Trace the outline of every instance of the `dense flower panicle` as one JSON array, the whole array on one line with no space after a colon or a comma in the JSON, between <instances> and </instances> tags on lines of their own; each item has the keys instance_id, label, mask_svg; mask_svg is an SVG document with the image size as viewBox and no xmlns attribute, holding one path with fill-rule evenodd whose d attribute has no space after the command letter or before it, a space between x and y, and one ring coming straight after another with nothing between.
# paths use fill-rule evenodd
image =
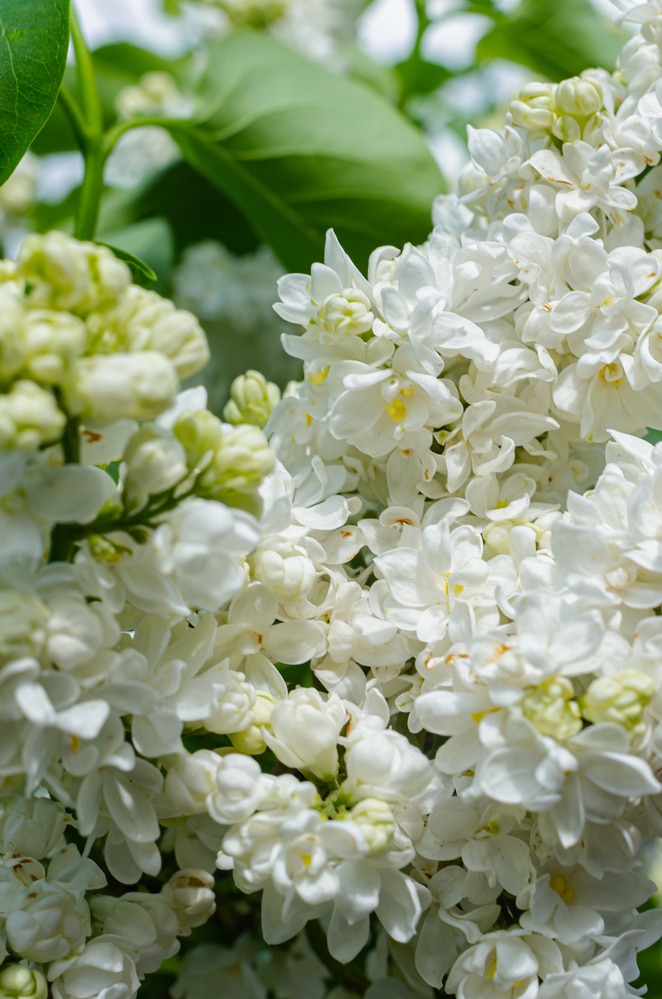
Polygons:
<instances>
[{"instance_id":1,"label":"dense flower panicle","mask_svg":"<svg viewBox=\"0 0 662 999\"><path fill-rule=\"evenodd\" d=\"M234 734L260 721L255 686L215 648L218 615L248 579L245 559L261 537L259 516L272 514L259 489L276 462L260 429L251 423L224 424L205 409L204 389L178 394L180 378L196 372L209 355L206 340L194 316L131 284L129 269L105 248L52 233L26 239L15 265L6 265L1 291L8 306L1 340L0 678L3 727L0 772L0 911L3 995L44 996L49 983L54 996L134 996L142 979L178 950L178 938L206 920L216 907L209 867L218 848L188 851L191 862L172 867L160 893L100 894L110 880L128 887L162 870L161 821L175 818L167 775L185 760L184 727ZM105 871L87 855L97 840ZM286 685L270 664L279 681L273 688L284 698Z\"/></svg>"},{"instance_id":2,"label":"dense flower panicle","mask_svg":"<svg viewBox=\"0 0 662 999\"><path fill-rule=\"evenodd\" d=\"M0 287L0 789L0 995L129 998L214 910L214 875L225 870L240 892L260 897L263 938L273 948L268 959L248 933L233 952L208 944L185 957L173 996L204 998L210 979L262 999L277 979L281 996L327 996L324 971L302 931L316 919L332 959L347 963L362 955L368 999L408 999L431 988L465 999L552 999L632 995L637 952L662 934L657 912L638 912L654 885L633 870L647 841L662 833L662 446L642 439L647 425L662 430L660 329L662 219L652 206L662 142L662 8L620 3L644 29L626 45L615 74L594 70L562 83L528 85L512 103L503 131L471 130L471 159L457 196L438 199L426 244L376 249L363 276L330 232L323 264L280 280L279 316L304 330L282 338L305 372L282 396L255 370L235 382L223 421L206 410L204 390L177 390L206 360L207 347L194 316L131 284L129 271L106 249L55 234L28 239Z\"/></svg>"}]
</instances>

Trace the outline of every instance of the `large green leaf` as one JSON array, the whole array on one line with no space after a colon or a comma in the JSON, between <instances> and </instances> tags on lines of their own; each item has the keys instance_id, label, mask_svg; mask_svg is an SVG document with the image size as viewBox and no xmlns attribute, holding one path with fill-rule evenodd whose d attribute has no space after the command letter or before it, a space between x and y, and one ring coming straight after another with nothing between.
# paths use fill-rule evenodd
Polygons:
<instances>
[{"instance_id":1,"label":"large green leaf","mask_svg":"<svg viewBox=\"0 0 662 999\"><path fill-rule=\"evenodd\" d=\"M171 60L133 44L121 42L102 46L93 52L93 68L105 123L108 127L117 120L116 101L119 92L126 87L137 84L145 74L153 72L167 72L185 89L190 89L190 79L192 72L192 60L186 56ZM32 146L33 151L39 155L76 149L78 145L68 119L58 102L49 119ZM64 84L75 98L80 101L76 71L73 66L67 66L64 77Z\"/></svg>"},{"instance_id":2,"label":"large green leaf","mask_svg":"<svg viewBox=\"0 0 662 999\"><path fill-rule=\"evenodd\" d=\"M141 47L122 42L105 45L93 51L94 70L105 119L108 125L116 119L116 100L120 91L129 86L138 84L142 77L149 73L157 72L170 74L178 84L187 83L191 72L191 60L187 57L169 60Z\"/></svg>"},{"instance_id":3,"label":"large green leaf","mask_svg":"<svg viewBox=\"0 0 662 999\"><path fill-rule=\"evenodd\" d=\"M421 134L385 100L362 84L328 73L264 35L245 31L231 33L212 48L208 67L201 82L198 108L194 122L171 122L168 126L188 163L232 200L262 240L270 245L287 268L305 271L321 254L325 229L333 227L350 254L361 264L377 244L423 240L429 231L431 199L443 188L442 178Z\"/></svg>"},{"instance_id":4,"label":"large green leaf","mask_svg":"<svg viewBox=\"0 0 662 999\"><path fill-rule=\"evenodd\" d=\"M64 71L69 43L69 0L0 0L0 184L8 178L48 118L54 106Z\"/></svg>"},{"instance_id":5,"label":"large green leaf","mask_svg":"<svg viewBox=\"0 0 662 999\"><path fill-rule=\"evenodd\" d=\"M598 66L612 70L618 54L628 35L615 27L607 18L599 14L588 0L523 0L510 15L499 17L494 26L478 43L476 54L477 60L507 59L524 65L552 80L558 80L579 74L588 67Z\"/></svg>"}]
</instances>

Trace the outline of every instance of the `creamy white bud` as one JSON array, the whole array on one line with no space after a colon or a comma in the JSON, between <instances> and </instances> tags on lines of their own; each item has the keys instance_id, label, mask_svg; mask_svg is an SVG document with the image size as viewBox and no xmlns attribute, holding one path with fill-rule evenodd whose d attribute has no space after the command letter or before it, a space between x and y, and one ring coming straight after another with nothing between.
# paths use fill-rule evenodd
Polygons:
<instances>
[{"instance_id":1,"label":"creamy white bud","mask_svg":"<svg viewBox=\"0 0 662 999\"><path fill-rule=\"evenodd\" d=\"M213 876L204 870L196 869L184 869L175 873L163 887L161 895L175 913L179 921L181 929L186 932L192 928L203 924L214 913L216 906Z\"/></svg>"},{"instance_id":2,"label":"creamy white bud","mask_svg":"<svg viewBox=\"0 0 662 999\"><path fill-rule=\"evenodd\" d=\"M168 771L165 781L165 793L172 804L183 816L205 811L206 798L216 789L216 775L221 765L221 759L217 754L209 750L201 750L189 755L178 755Z\"/></svg>"},{"instance_id":3,"label":"creamy white bud","mask_svg":"<svg viewBox=\"0 0 662 999\"><path fill-rule=\"evenodd\" d=\"M176 373L170 361L163 354L147 350L129 354L123 353L86 357L77 361L65 385L65 399L70 412L83 418L110 422L123 418L141 421L152 419L173 405L179 387Z\"/></svg>"},{"instance_id":4,"label":"creamy white bud","mask_svg":"<svg viewBox=\"0 0 662 999\"><path fill-rule=\"evenodd\" d=\"M266 742L281 762L288 766L323 777L328 777L337 773L338 767L337 742L347 718L347 711L341 699L333 693L328 694L325 700L315 688L297 688L289 694L287 699L275 703L270 720L270 731L265 729L264 736Z\"/></svg>"},{"instance_id":5,"label":"creamy white bud","mask_svg":"<svg viewBox=\"0 0 662 999\"><path fill-rule=\"evenodd\" d=\"M0 999L46 999L48 992L47 982L43 974L38 969L32 969L20 964L11 964L0 969Z\"/></svg>"},{"instance_id":6,"label":"creamy white bud","mask_svg":"<svg viewBox=\"0 0 662 999\"><path fill-rule=\"evenodd\" d=\"M587 118L599 111L603 103L603 96L601 88L595 81L578 77L574 77L562 81L556 86L555 97L556 105L563 114L578 118Z\"/></svg>"},{"instance_id":7,"label":"creamy white bud","mask_svg":"<svg viewBox=\"0 0 662 999\"><path fill-rule=\"evenodd\" d=\"M30 450L58 440L62 435L66 421L65 415L58 407L53 395L33 382L24 380L15 383L7 393L0 395L0 449Z\"/></svg>"},{"instance_id":8,"label":"creamy white bud","mask_svg":"<svg viewBox=\"0 0 662 999\"><path fill-rule=\"evenodd\" d=\"M249 370L244 374L237 377L232 383L230 391L230 398L223 411L224 418L228 423L235 424L247 423L263 428L280 399L280 390L277 385L268 381L259 371Z\"/></svg>"},{"instance_id":9,"label":"creamy white bud","mask_svg":"<svg viewBox=\"0 0 662 999\"><path fill-rule=\"evenodd\" d=\"M113 308L89 317L88 324L95 335L107 342L110 349L130 352L155 351L169 358L179 378L187 378L204 367L210 356L205 334L195 316L190 312L175 308L173 303L154 292L143 289L136 285L131 285Z\"/></svg>"},{"instance_id":10,"label":"creamy white bud","mask_svg":"<svg viewBox=\"0 0 662 999\"><path fill-rule=\"evenodd\" d=\"M158 427L150 426L142 428L130 438L123 456L126 467L126 472L123 482L123 494L128 508L141 507L149 496L162 493L173 487L187 475L188 470L184 448L170 431Z\"/></svg>"},{"instance_id":11,"label":"creamy white bud","mask_svg":"<svg viewBox=\"0 0 662 999\"><path fill-rule=\"evenodd\" d=\"M108 248L92 243L79 241L60 232L51 232L45 235L31 234L23 243L17 259L18 274L25 280L28 302L42 307L75 312L81 315L113 304L131 283L131 275L127 265L118 260Z\"/></svg>"}]
</instances>

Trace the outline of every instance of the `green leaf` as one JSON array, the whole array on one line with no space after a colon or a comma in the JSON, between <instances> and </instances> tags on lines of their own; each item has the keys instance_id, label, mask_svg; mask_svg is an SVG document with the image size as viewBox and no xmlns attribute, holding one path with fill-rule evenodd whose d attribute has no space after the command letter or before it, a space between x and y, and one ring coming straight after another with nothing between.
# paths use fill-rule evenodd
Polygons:
<instances>
[{"instance_id":1,"label":"green leaf","mask_svg":"<svg viewBox=\"0 0 662 999\"><path fill-rule=\"evenodd\" d=\"M0 4L0 185L9 177L50 115L55 103L65 67L69 41L69 0L3 0Z\"/></svg>"},{"instance_id":2,"label":"green leaf","mask_svg":"<svg viewBox=\"0 0 662 999\"><path fill-rule=\"evenodd\" d=\"M422 58L416 50L408 59L398 64L395 68L400 80L402 94L405 100L413 96L424 96L436 90L455 75L445 67L428 61Z\"/></svg>"},{"instance_id":3,"label":"green leaf","mask_svg":"<svg viewBox=\"0 0 662 999\"><path fill-rule=\"evenodd\" d=\"M322 252L325 229L332 227L356 263L364 264L370 251L380 244L422 241L429 233L431 201L443 188L442 178L421 134L385 100L362 84L331 74L290 51L268 36L237 30L212 47L209 65L202 80L198 111L194 123L170 121L166 124L190 165L231 199L263 241L269 244L287 268L306 271Z\"/></svg>"},{"instance_id":4,"label":"green leaf","mask_svg":"<svg viewBox=\"0 0 662 999\"><path fill-rule=\"evenodd\" d=\"M156 284L155 290L161 292L165 291L174 260L174 241L170 227L166 219L153 217L123 227L110 230L104 229L99 236L120 259L125 261L131 269L134 281L139 284Z\"/></svg>"},{"instance_id":5,"label":"green leaf","mask_svg":"<svg viewBox=\"0 0 662 999\"><path fill-rule=\"evenodd\" d=\"M157 280L157 276L153 269L144 261L133 254L114 245L108 243L97 241L98 245L104 246L111 250L114 255L120 260L127 264L131 271L134 282L143 286L147 283L153 283Z\"/></svg>"},{"instance_id":6,"label":"green leaf","mask_svg":"<svg viewBox=\"0 0 662 999\"><path fill-rule=\"evenodd\" d=\"M628 36L624 31L616 28L608 19L596 12L589 0L557 0L551 5L548 0L523 0L509 16L500 17L493 28L479 41L476 52L477 61L507 59L526 66L554 81L580 74L584 69L595 66L612 69L621 48Z\"/></svg>"},{"instance_id":7,"label":"green leaf","mask_svg":"<svg viewBox=\"0 0 662 999\"><path fill-rule=\"evenodd\" d=\"M376 62L355 44L343 46L342 55L346 73L349 77L366 85L395 105L400 100L401 92L400 82L396 71L397 67L389 67Z\"/></svg>"},{"instance_id":8,"label":"green leaf","mask_svg":"<svg viewBox=\"0 0 662 999\"><path fill-rule=\"evenodd\" d=\"M190 72L190 59L185 57L174 60L169 60L150 51L129 43L120 42L102 46L93 52L94 71L107 125L116 120L115 102L120 91L128 86L136 85L145 74L155 72L168 73L180 84L186 81Z\"/></svg>"},{"instance_id":9,"label":"green leaf","mask_svg":"<svg viewBox=\"0 0 662 999\"><path fill-rule=\"evenodd\" d=\"M188 245L207 239L221 240L235 255L254 251L260 243L253 229L231 201L213 184L198 174L186 162L180 162L167 168L157 177L147 182L127 210L132 219L148 219L155 215L168 219L173 234L177 252L181 253Z\"/></svg>"},{"instance_id":10,"label":"green leaf","mask_svg":"<svg viewBox=\"0 0 662 999\"><path fill-rule=\"evenodd\" d=\"M180 86L186 89L191 87L192 62L188 56L170 60L133 44L120 42L102 46L92 53L95 76L106 128L117 121L116 100L119 92L127 86L136 85L145 74L152 72L163 72L171 74ZM32 146L33 151L38 155L77 149L78 145L67 118L59 102ZM64 84L76 100L80 101L77 76L73 66L68 66L64 75Z\"/></svg>"}]
</instances>

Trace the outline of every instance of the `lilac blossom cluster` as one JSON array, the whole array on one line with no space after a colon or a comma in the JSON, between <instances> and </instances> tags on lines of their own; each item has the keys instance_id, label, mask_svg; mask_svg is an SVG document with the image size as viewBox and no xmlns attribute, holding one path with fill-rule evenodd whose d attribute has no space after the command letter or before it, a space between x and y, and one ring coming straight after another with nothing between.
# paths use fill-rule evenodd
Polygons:
<instances>
[{"instance_id":1,"label":"lilac blossom cluster","mask_svg":"<svg viewBox=\"0 0 662 999\"><path fill-rule=\"evenodd\" d=\"M56 234L31 237L0 273L0 482L0 999L133 999L142 981L215 911L215 877L261 899L261 940L244 934L233 952L209 942L187 953L172 993L178 999L204 999L226 984L248 996L397 999L444 994L466 999L619 999L635 993L636 954L662 934L660 914L639 909L656 888L639 870L643 847L662 833L662 450L645 439L648 427L662 430L662 165L662 3L622 4L644 28L625 45L616 71L526 87L510 107L503 131L471 131L472 159L456 196L439 199L427 243L375 250L365 277L329 233L324 262L280 280L278 314L305 331L284 336L286 350L304 362L304 378L283 396L255 370L235 381L223 423L209 412L198 389L178 394L179 382L206 361L206 344L194 317L131 283L128 269L106 249ZM333 962L359 966L362 987L327 983Z\"/></svg>"}]
</instances>

